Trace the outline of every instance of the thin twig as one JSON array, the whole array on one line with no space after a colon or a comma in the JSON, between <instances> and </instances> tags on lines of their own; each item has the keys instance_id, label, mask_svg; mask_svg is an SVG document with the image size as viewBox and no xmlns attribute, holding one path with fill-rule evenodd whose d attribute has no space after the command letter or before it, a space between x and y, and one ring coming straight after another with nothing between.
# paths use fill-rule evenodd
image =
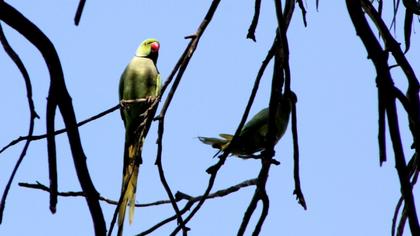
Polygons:
<instances>
[{"instance_id":1,"label":"thin twig","mask_svg":"<svg viewBox=\"0 0 420 236\"><path fill-rule=\"evenodd\" d=\"M250 179L240 183L214 192L205 197L208 199L212 199L224 197L236 192L244 188L256 185L258 179ZM203 195L192 197L185 193L177 192L176 197L176 201L179 202L183 200L187 200L187 202L183 209L180 212L181 215L188 211L192 205L199 201L204 197ZM168 223L177 219L176 215L174 215L158 223L152 227L137 235L147 235L151 233L155 230ZM48 187L38 182L36 184L26 183L19 183L19 186L32 189L36 189L48 192L51 190ZM158 206L160 205L171 204L171 200L160 200L152 202L149 203L135 204L135 206L140 208L145 207ZM58 196L63 197L86 197L85 193L80 191L68 191L66 192L57 192ZM113 200L100 196L100 200L112 205L117 205L118 201Z\"/></svg>"},{"instance_id":2,"label":"thin twig","mask_svg":"<svg viewBox=\"0 0 420 236\"><path fill-rule=\"evenodd\" d=\"M13 146L21 142L26 140L35 141L39 140L44 139L49 135L47 134L40 134L42 135L22 136L20 137L15 139L5 146L0 150L0 154L12 146ZM77 127L80 127L88 123L111 113L120 108L120 105L118 104L98 114L88 118L82 121L77 123ZM67 128L63 128L55 131L53 133L54 136L67 132Z\"/></svg>"},{"instance_id":3,"label":"thin twig","mask_svg":"<svg viewBox=\"0 0 420 236\"><path fill-rule=\"evenodd\" d=\"M276 11L277 19L280 30L279 29L279 34L281 41L281 45L279 57L284 70L284 94L287 94L293 97L292 100L292 105L291 112L292 120L291 124L292 128L293 144L293 150L294 170L293 168L295 187L293 193L301 206L306 210L307 208L306 202L302 191L300 182L299 161L299 151L297 121L297 111L296 107L297 97L291 89L291 76L289 60L289 46L286 32L290 23L291 18L294 11L294 2L295 1L291 0L286 2L285 10L284 15L282 15L280 5L277 6Z\"/></svg>"},{"instance_id":4,"label":"thin twig","mask_svg":"<svg viewBox=\"0 0 420 236\"><path fill-rule=\"evenodd\" d=\"M220 197L223 197L240 190L242 188L252 186L257 184L257 179L251 179L242 182L238 184L225 189L219 190L215 192L210 194L193 197L188 198L188 201L184 207L184 208L180 210L180 213L183 214L187 212L195 203L201 201L203 198L208 199L212 199ZM152 227L145 231L137 235L138 236L143 236L147 235L151 233L155 230L168 223L176 219L176 215L174 215L158 223ZM176 196L177 196L181 194L176 194ZM183 199L187 199L187 198L184 197ZM179 199L181 198L176 198Z\"/></svg>"},{"instance_id":5,"label":"thin twig","mask_svg":"<svg viewBox=\"0 0 420 236\"><path fill-rule=\"evenodd\" d=\"M28 107L29 105L30 118L28 132L29 137L33 135L33 132L36 118L39 118L35 110L35 106L32 97L32 87L30 78L25 66L17 53L13 49L8 42L7 38L4 34L1 24L0 25L0 40L2 44L4 49L9 56L14 62L20 71L24 80L26 88ZM0 206L0 225L3 218L3 214L5 207L6 201L11 185L19 167L25 156L31 141L27 140L16 163L11 175L6 186L1 199ZM51 200L51 205L55 204Z\"/></svg>"},{"instance_id":6,"label":"thin twig","mask_svg":"<svg viewBox=\"0 0 420 236\"><path fill-rule=\"evenodd\" d=\"M414 16L412 12L407 8L405 13L404 26L404 33L405 45L405 49L404 53L407 53L410 47L411 38L412 26Z\"/></svg>"},{"instance_id":7,"label":"thin twig","mask_svg":"<svg viewBox=\"0 0 420 236\"><path fill-rule=\"evenodd\" d=\"M261 0L255 0L254 14L253 16L252 21L249 27L247 35L247 38L252 40L255 42L256 42L256 38L255 33L258 23L260 12L261 4Z\"/></svg>"},{"instance_id":8,"label":"thin twig","mask_svg":"<svg viewBox=\"0 0 420 236\"><path fill-rule=\"evenodd\" d=\"M385 100L385 95L383 90L380 85L380 80L377 76L376 81L377 86L378 84L378 137L379 155L380 167L387 160L386 149L386 111L384 102Z\"/></svg>"},{"instance_id":9,"label":"thin twig","mask_svg":"<svg viewBox=\"0 0 420 236\"><path fill-rule=\"evenodd\" d=\"M215 192L210 194L206 199L211 199L225 196L235 192L245 187L251 186L256 184L256 179L250 179L224 189L218 190ZM22 182L18 183L19 186L25 188L41 190L47 192L51 192L50 188L40 182L36 181L36 183L26 183ZM202 195L198 196L192 197L187 194L178 191L175 195L176 195L175 201L179 202L183 200L191 201L194 203L198 201L203 197ZM169 200L160 200L148 203L135 204L135 207L142 208L169 204L172 202ZM60 191L56 194L61 197L86 197L85 193L81 191L70 191L60 192ZM114 200L101 196L100 195L100 200L112 205L117 205L118 201Z\"/></svg>"},{"instance_id":10,"label":"thin twig","mask_svg":"<svg viewBox=\"0 0 420 236\"><path fill-rule=\"evenodd\" d=\"M81 17L84 7L84 6L86 2L86 0L80 0L79 3L75 16L74 21L75 25L78 26L80 21Z\"/></svg>"},{"instance_id":11,"label":"thin twig","mask_svg":"<svg viewBox=\"0 0 420 236\"><path fill-rule=\"evenodd\" d=\"M302 0L297 0L298 5L301 10L303 22L305 27L307 27L306 13L307 13Z\"/></svg>"},{"instance_id":12,"label":"thin twig","mask_svg":"<svg viewBox=\"0 0 420 236\"><path fill-rule=\"evenodd\" d=\"M295 195L298 202L304 209L305 210L307 210L307 205L301 188L299 166L299 148L298 141L297 120L297 113L296 104L294 101L292 104L292 109L291 113L292 117L292 129L294 153L294 172L293 170L294 176L295 188L293 192Z\"/></svg>"}]
</instances>

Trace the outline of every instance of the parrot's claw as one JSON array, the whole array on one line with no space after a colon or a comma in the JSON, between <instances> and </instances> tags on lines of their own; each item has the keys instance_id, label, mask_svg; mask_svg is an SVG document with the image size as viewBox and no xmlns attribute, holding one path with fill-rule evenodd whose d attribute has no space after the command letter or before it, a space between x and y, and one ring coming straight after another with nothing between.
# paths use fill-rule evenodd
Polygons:
<instances>
[{"instance_id":1,"label":"parrot's claw","mask_svg":"<svg viewBox=\"0 0 420 236\"><path fill-rule=\"evenodd\" d=\"M149 105L153 104L156 99L156 97L154 96L149 96L145 98L145 100L146 98L145 103Z\"/></svg>"},{"instance_id":2,"label":"parrot's claw","mask_svg":"<svg viewBox=\"0 0 420 236\"><path fill-rule=\"evenodd\" d=\"M133 100L129 100L121 99L119 103L121 108L124 110L128 109L133 102Z\"/></svg>"},{"instance_id":3,"label":"parrot's claw","mask_svg":"<svg viewBox=\"0 0 420 236\"><path fill-rule=\"evenodd\" d=\"M248 159L262 159L262 155L260 154L258 155L239 155L238 157L245 160ZM270 164L279 165L280 165L280 162L277 160L273 158L270 162L272 163Z\"/></svg>"},{"instance_id":4,"label":"parrot's claw","mask_svg":"<svg viewBox=\"0 0 420 236\"><path fill-rule=\"evenodd\" d=\"M119 104L122 109L125 109L126 107L126 105L125 100L120 100Z\"/></svg>"}]
</instances>

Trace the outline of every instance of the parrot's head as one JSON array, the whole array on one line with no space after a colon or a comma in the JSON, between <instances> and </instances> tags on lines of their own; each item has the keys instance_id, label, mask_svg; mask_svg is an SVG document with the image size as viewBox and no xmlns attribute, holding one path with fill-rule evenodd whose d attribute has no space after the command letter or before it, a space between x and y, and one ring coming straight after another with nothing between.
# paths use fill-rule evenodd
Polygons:
<instances>
[{"instance_id":1,"label":"parrot's head","mask_svg":"<svg viewBox=\"0 0 420 236\"><path fill-rule=\"evenodd\" d=\"M285 92L279 100L279 104L280 108L285 110L289 112L290 112L291 109L294 103L295 104L297 101L297 97L295 93L291 91L287 92Z\"/></svg>"},{"instance_id":2,"label":"parrot's head","mask_svg":"<svg viewBox=\"0 0 420 236\"><path fill-rule=\"evenodd\" d=\"M159 41L153 38L149 38L149 39L144 40L139 46L136 52L136 56L141 57L146 57L151 59L156 63L160 46Z\"/></svg>"}]
</instances>

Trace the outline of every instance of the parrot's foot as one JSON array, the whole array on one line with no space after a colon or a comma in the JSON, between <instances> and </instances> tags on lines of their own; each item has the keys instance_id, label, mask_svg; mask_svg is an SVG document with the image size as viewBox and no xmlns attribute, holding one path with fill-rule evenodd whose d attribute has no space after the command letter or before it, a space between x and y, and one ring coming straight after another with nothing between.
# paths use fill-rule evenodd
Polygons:
<instances>
[{"instance_id":1,"label":"parrot's foot","mask_svg":"<svg viewBox=\"0 0 420 236\"><path fill-rule=\"evenodd\" d=\"M119 105L120 103L120 106L123 110L127 108L128 106L126 102L124 101L126 100L120 100Z\"/></svg>"},{"instance_id":2,"label":"parrot's foot","mask_svg":"<svg viewBox=\"0 0 420 236\"><path fill-rule=\"evenodd\" d=\"M245 160L248 159L262 159L263 157L264 156L260 154L258 155L240 155L236 157L238 157ZM273 158L270 162L272 163L270 164L279 165L280 165L280 162L277 160Z\"/></svg>"},{"instance_id":3,"label":"parrot's foot","mask_svg":"<svg viewBox=\"0 0 420 236\"><path fill-rule=\"evenodd\" d=\"M154 103L157 98L156 96L149 96L145 98L145 103L148 105L150 105Z\"/></svg>"},{"instance_id":4,"label":"parrot's foot","mask_svg":"<svg viewBox=\"0 0 420 236\"><path fill-rule=\"evenodd\" d=\"M150 105L149 106L154 103L157 98L154 96L149 96L145 98L131 99L124 99L120 100L119 105L120 103L121 108L126 109L131 105L133 104L142 103L146 103L146 105Z\"/></svg>"}]
</instances>

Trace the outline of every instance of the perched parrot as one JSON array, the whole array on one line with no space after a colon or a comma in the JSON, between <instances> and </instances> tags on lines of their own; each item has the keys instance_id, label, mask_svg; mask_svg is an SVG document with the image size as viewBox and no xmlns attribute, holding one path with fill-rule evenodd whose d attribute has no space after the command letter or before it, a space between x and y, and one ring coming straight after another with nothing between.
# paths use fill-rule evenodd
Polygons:
<instances>
[{"instance_id":1,"label":"perched parrot","mask_svg":"<svg viewBox=\"0 0 420 236\"><path fill-rule=\"evenodd\" d=\"M127 205L129 204L129 222L132 223L135 205L135 198L139 166L142 161L141 156L142 148L148 127L145 123L146 117L146 112L160 92L161 84L159 72L156 66L160 44L156 39L147 39L140 44L135 55L125 69L121 77L119 84L119 95L121 107L121 114L125 127L125 136L124 159L123 169L122 196L122 202L119 209L118 222L119 228L118 235L122 235L124 219ZM142 99L143 97L144 101L128 102L137 99ZM140 138L140 132L143 132L143 138Z\"/></svg>"},{"instance_id":2,"label":"perched parrot","mask_svg":"<svg viewBox=\"0 0 420 236\"><path fill-rule=\"evenodd\" d=\"M240 133L236 145L231 147L231 154L238 156L248 156L263 150L266 144L266 138L268 131L269 108L265 108L259 112L249 121L245 124ZM275 118L275 131L276 143L278 142L285 132L287 128L291 109L292 103L296 102L296 95L292 93L289 93L281 97L279 101ZM200 141L222 151L224 151L229 144L233 137L233 135L227 134L220 134L221 140L220 138L202 137L198 137Z\"/></svg>"}]
</instances>

